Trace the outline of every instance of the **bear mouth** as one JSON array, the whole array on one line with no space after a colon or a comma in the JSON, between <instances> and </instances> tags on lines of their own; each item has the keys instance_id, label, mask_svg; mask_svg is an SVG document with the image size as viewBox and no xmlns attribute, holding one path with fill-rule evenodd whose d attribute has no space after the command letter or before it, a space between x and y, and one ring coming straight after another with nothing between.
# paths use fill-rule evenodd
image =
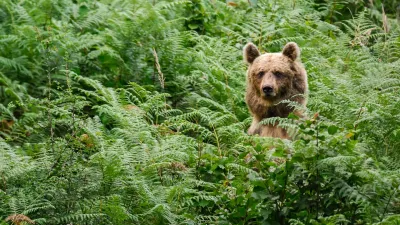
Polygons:
<instances>
[{"instance_id":1,"label":"bear mouth","mask_svg":"<svg viewBox=\"0 0 400 225\"><path fill-rule=\"evenodd\" d=\"M269 104L273 104L278 101L278 99L275 94L275 96L267 95L269 96L263 95L262 96L263 101L265 101L269 106Z\"/></svg>"},{"instance_id":2,"label":"bear mouth","mask_svg":"<svg viewBox=\"0 0 400 225\"><path fill-rule=\"evenodd\" d=\"M277 97L277 93L273 92L269 93L262 93L262 97L266 100L271 101L276 99Z\"/></svg>"},{"instance_id":3,"label":"bear mouth","mask_svg":"<svg viewBox=\"0 0 400 225\"><path fill-rule=\"evenodd\" d=\"M288 94L286 90L284 89L279 89L281 90L276 90L266 93L265 93L261 91L261 97L265 100L269 102L275 103L287 98L288 98Z\"/></svg>"},{"instance_id":4,"label":"bear mouth","mask_svg":"<svg viewBox=\"0 0 400 225\"><path fill-rule=\"evenodd\" d=\"M274 104L278 103L284 99L285 99L285 97L284 93L272 92L274 93L267 93L269 94L263 93L261 94L261 98L266 102L269 104Z\"/></svg>"},{"instance_id":5,"label":"bear mouth","mask_svg":"<svg viewBox=\"0 0 400 225\"><path fill-rule=\"evenodd\" d=\"M277 94L274 92L270 92L272 93L264 93L264 97L267 98L272 98L276 97Z\"/></svg>"}]
</instances>

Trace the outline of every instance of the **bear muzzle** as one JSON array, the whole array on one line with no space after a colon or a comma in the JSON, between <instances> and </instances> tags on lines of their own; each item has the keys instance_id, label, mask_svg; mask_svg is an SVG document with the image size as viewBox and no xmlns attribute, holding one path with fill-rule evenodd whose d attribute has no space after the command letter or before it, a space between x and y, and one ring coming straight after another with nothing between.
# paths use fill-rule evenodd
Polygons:
<instances>
[{"instance_id":1,"label":"bear muzzle","mask_svg":"<svg viewBox=\"0 0 400 225\"><path fill-rule=\"evenodd\" d=\"M267 98L270 97L274 97L276 96L276 92L275 92L273 87L269 85L266 85L262 87L262 93L265 95L263 96Z\"/></svg>"}]
</instances>

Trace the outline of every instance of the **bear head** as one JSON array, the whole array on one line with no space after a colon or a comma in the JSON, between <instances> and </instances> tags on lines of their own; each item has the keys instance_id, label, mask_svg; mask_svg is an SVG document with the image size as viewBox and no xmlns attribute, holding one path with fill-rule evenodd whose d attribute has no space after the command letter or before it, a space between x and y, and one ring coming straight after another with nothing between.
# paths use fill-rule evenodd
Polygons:
<instances>
[{"instance_id":1,"label":"bear head","mask_svg":"<svg viewBox=\"0 0 400 225\"><path fill-rule=\"evenodd\" d=\"M300 51L298 45L293 42L289 42L284 47L281 53L269 53L261 54L255 45L249 42L244 48L244 59L247 63L249 65L247 74L248 84L248 89L252 89L253 94L256 94L258 98L263 100L268 104L274 104L284 99L287 99L297 94L304 94L307 84L305 70L297 60L300 58ZM296 87L299 85L304 87Z\"/></svg>"}]
</instances>

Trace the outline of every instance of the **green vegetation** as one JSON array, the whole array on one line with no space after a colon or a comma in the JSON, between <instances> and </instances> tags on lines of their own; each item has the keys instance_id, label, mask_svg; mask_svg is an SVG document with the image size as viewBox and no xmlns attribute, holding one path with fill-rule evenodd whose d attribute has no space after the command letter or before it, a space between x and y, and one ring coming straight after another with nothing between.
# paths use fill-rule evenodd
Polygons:
<instances>
[{"instance_id":1,"label":"green vegetation","mask_svg":"<svg viewBox=\"0 0 400 225\"><path fill-rule=\"evenodd\" d=\"M396 16L396 1L248 0L184 0L180 1L164 0L1 0L0 8L0 224L115 224L386 224L400 224L400 26ZM294 141L248 136L246 131L251 121L244 99L246 66L242 59L242 48L250 40L262 51L277 52L289 41L297 41L302 51L301 59L307 70L310 88L307 119L289 118L273 118L282 125L297 131Z\"/></svg>"}]
</instances>

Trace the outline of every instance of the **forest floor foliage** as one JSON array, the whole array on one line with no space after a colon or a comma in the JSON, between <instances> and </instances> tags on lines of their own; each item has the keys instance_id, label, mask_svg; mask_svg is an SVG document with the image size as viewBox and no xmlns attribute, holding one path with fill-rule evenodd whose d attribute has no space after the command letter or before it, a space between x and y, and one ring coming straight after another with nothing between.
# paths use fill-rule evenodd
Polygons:
<instances>
[{"instance_id":1,"label":"forest floor foliage","mask_svg":"<svg viewBox=\"0 0 400 225\"><path fill-rule=\"evenodd\" d=\"M176 0L57 0L1 0L0 5L0 224L142 224L375 224L383 225L400 224L400 9L395 1L383 1L261 0ZM246 135L251 119L244 100L246 67L242 57L242 46L251 41L263 52L279 52L288 41L295 41L301 47L301 59L308 73L309 88L306 118L274 118L267 121L291 129L293 141Z\"/></svg>"}]
</instances>

